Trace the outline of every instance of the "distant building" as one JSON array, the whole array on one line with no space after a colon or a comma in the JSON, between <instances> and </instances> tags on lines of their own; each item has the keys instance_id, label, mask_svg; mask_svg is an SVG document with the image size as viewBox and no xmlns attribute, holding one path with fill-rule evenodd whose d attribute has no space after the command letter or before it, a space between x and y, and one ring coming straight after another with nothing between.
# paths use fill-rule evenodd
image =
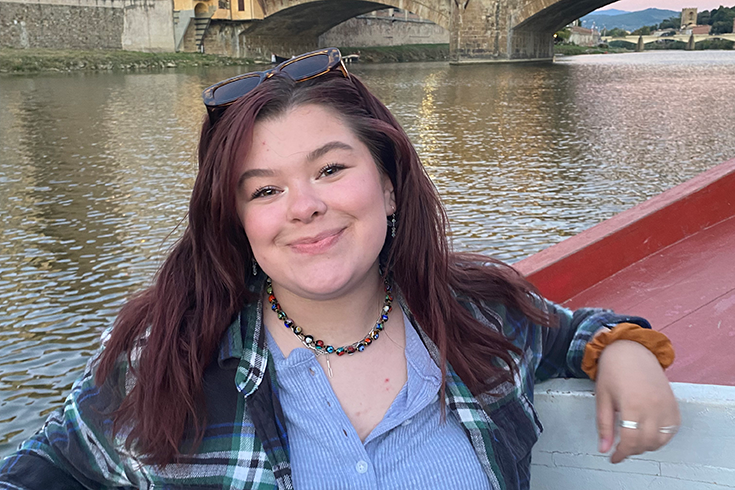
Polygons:
<instances>
[{"instance_id":1,"label":"distant building","mask_svg":"<svg viewBox=\"0 0 735 490\"><path fill-rule=\"evenodd\" d=\"M688 27L688 26L692 26L697 25L697 8L683 8L681 15L681 28L682 30Z\"/></svg>"},{"instance_id":2,"label":"distant building","mask_svg":"<svg viewBox=\"0 0 735 490\"><path fill-rule=\"evenodd\" d=\"M601 40L601 36L599 31L576 26L570 27L570 35L569 42L581 46L596 46L600 44Z\"/></svg>"},{"instance_id":3,"label":"distant building","mask_svg":"<svg viewBox=\"0 0 735 490\"><path fill-rule=\"evenodd\" d=\"M703 35L708 35L710 32L711 26L707 25L694 25L696 26L691 26L686 29L686 34Z\"/></svg>"}]
</instances>

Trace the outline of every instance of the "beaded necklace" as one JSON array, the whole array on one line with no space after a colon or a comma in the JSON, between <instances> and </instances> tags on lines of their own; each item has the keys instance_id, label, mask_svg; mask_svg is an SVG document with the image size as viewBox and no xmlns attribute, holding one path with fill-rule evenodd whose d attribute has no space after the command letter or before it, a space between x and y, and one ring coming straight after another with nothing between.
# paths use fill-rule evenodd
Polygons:
<instances>
[{"instance_id":1,"label":"beaded necklace","mask_svg":"<svg viewBox=\"0 0 735 490\"><path fill-rule=\"evenodd\" d=\"M304 346L313 351L317 356L326 355L326 359L329 376L334 377L329 359L329 354L336 354L337 356L352 355L357 352L363 352L367 346L371 345L373 341L379 339L379 334L384 328L385 323L388 319L388 315L392 310L392 305L393 297L391 293L391 287L386 280L384 283L385 298L380 317L364 338L351 344L335 348L335 347L304 333L302 328L295 324L281 308L274 294L271 280L268 276L266 279L266 291L271 308L277 315L279 320L283 321L284 326L290 329L297 336Z\"/></svg>"}]
</instances>

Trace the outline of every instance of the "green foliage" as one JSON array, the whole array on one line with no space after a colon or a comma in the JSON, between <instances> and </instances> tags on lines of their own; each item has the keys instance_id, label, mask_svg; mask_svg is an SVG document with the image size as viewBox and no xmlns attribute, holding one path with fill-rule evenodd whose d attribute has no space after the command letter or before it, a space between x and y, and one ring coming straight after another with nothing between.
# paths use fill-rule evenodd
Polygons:
<instances>
[{"instance_id":1,"label":"green foliage","mask_svg":"<svg viewBox=\"0 0 735 490\"><path fill-rule=\"evenodd\" d=\"M700 25L711 25L711 15L709 11L708 10L704 10L704 11L698 13L697 20L697 24Z\"/></svg>"},{"instance_id":2,"label":"green foliage","mask_svg":"<svg viewBox=\"0 0 735 490\"><path fill-rule=\"evenodd\" d=\"M724 34L733 32L733 22L721 21L713 22L710 34Z\"/></svg>"},{"instance_id":3,"label":"green foliage","mask_svg":"<svg viewBox=\"0 0 735 490\"><path fill-rule=\"evenodd\" d=\"M644 49L647 50L686 50L687 43L682 41L667 39L668 40L657 41L645 44Z\"/></svg>"},{"instance_id":4,"label":"green foliage","mask_svg":"<svg viewBox=\"0 0 735 490\"><path fill-rule=\"evenodd\" d=\"M360 54L360 62L401 62L424 61L440 61L449 59L449 44L417 44L415 45L385 46L373 47L340 47L341 55Z\"/></svg>"},{"instance_id":5,"label":"green foliage","mask_svg":"<svg viewBox=\"0 0 735 490\"><path fill-rule=\"evenodd\" d=\"M607 36L616 37L626 37L629 33L625 30L617 27L612 29L603 31L603 35Z\"/></svg>"},{"instance_id":6,"label":"green foliage","mask_svg":"<svg viewBox=\"0 0 735 490\"><path fill-rule=\"evenodd\" d=\"M614 40L608 43L608 45L612 48L624 49L629 50L635 50L637 43L635 43L623 40Z\"/></svg>"},{"instance_id":7,"label":"green foliage","mask_svg":"<svg viewBox=\"0 0 735 490\"><path fill-rule=\"evenodd\" d=\"M712 26L715 22L722 21L728 21L732 22L735 17L735 7L730 8L721 6L717 9L713 9L711 12L711 16Z\"/></svg>"},{"instance_id":8,"label":"green foliage","mask_svg":"<svg viewBox=\"0 0 735 490\"><path fill-rule=\"evenodd\" d=\"M241 58L232 58L194 53L149 53L129 51L102 50L96 51L41 49L24 49L0 48L0 73L28 73L48 71L66 72L73 71L123 71L146 70L162 70L170 68L190 66L224 66L253 64L253 60Z\"/></svg>"},{"instance_id":9,"label":"green foliage","mask_svg":"<svg viewBox=\"0 0 735 490\"><path fill-rule=\"evenodd\" d=\"M578 46L573 44L559 44L554 47L555 55L569 55L592 54L602 54L615 53L628 52L628 49L614 48L604 45L605 44L595 47Z\"/></svg>"},{"instance_id":10,"label":"green foliage","mask_svg":"<svg viewBox=\"0 0 735 490\"><path fill-rule=\"evenodd\" d=\"M695 49L698 50L731 50L735 49L735 41L732 41L724 39L709 39L702 41L695 44Z\"/></svg>"},{"instance_id":11,"label":"green foliage","mask_svg":"<svg viewBox=\"0 0 735 490\"><path fill-rule=\"evenodd\" d=\"M630 34L635 35L641 35L645 36L650 35L652 31L656 29L656 26L644 26L638 29L637 29Z\"/></svg>"},{"instance_id":12,"label":"green foliage","mask_svg":"<svg viewBox=\"0 0 735 490\"><path fill-rule=\"evenodd\" d=\"M661 22L658 27L659 30L667 29L671 28L679 30L681 26L681 16L675 16L677 17L672 17Z\"/></svg>"},{"instance_id":13,"label":"green foliage","mask_svg":"<svg viewBox=\"0 0 735 490\"><path fill-rule=\"evenodd\" d=\"M555 44L558 43L567 43L571 35L571 31L569 28L565 28L559 31L558 31L554 34L554 38Z\"/></svg>"},{"instance_id":14,"label":"green foliage","mask_svg":"<svg viewBox=\"0 0 735 490\"><path fill-rule=\"evenodd\" d=\"M733 23L735 19L735 7L730 8L722 6L709 12L708 24L712 25L711 34L718 34L733 33Z\"/></svg>"}]
</instances>

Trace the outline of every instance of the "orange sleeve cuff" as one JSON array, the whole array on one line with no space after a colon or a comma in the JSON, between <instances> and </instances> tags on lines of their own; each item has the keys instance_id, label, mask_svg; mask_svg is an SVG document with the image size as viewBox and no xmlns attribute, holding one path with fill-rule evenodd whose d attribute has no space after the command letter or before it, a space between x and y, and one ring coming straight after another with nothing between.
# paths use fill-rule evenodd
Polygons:
<instances>
[{"instance_id":1,"label":"orange sleeve cuff","mask_svg":"<svg viewBox=\"0 0 735 490\"><path fill-rule=\"evenodd\" d=\"M606 346L617 340L630 340L641 344L655 355L663 369L668 368L673 362L675 356L673 346L667 336L660 332L644 328L636 324L628 323L620 323L610 330L599 333L586 345L581 367L591 380L595 380L597 373L599 357Z\"/></svg>"}]
</instances>

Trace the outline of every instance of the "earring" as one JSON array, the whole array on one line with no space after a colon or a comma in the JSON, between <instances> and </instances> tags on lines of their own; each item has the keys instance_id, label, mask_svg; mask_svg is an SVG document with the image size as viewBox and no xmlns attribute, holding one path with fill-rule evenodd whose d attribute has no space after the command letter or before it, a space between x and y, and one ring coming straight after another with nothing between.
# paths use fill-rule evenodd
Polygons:
<instances>
[{"instance_id":1,"label":"earring","mask_svg":"<svg viewBox=\"0 0 735 490\"><path fill-rule=\"evenodd\" d=\"M393 239L396 235L396 218L395 211L391 216L391 237L393 237Z\"/></svg>"},{"instance_id":2,"label":"earring","mask_svg":"<svg viewBox=\"0 0 735 490\"><path fill-rule=\"evenodd\" d=\"M253 258L252 265L252 272L253 276L257 276L258 274L258 265L256 260L254 259Z\"/></svg>"}]
</instances>

